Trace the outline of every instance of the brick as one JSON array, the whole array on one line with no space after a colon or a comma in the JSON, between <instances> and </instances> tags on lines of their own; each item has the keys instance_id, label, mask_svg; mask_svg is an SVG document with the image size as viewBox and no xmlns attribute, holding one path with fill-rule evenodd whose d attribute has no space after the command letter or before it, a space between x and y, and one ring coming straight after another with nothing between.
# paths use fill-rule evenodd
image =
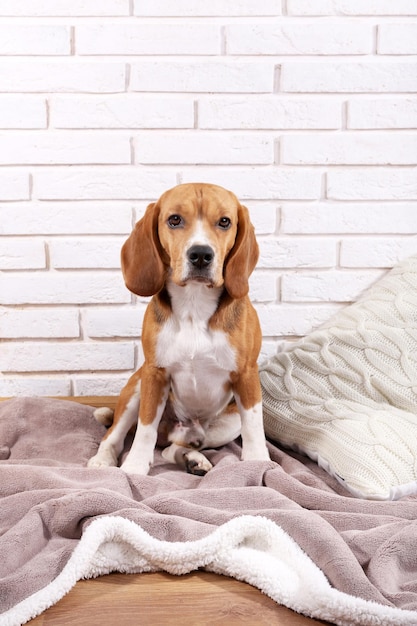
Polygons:
<instances>
[{"instance_id":1,"label":"brick","mask_svg":"<svg viewBox=\"0 0 417 626\"><path fill-rule=\"evenodd\" d=\"M231 134L197 131L188 134L171 132L157 133L153 131L148 133L144 132L136 136L135 143L135 162L146 164L240 164L271 164L274 160L274 142L271 136L264 134Z\"/></svg>"},{"instance_id":2,"label":"brick","mask_svg":"<svg viewBox=\"0 0 417 626\"><path fill-rule=\"evenodd\" d=\"M290 21L282 24L235 24L226 26L226 42L228 54L243 55L348 55L367 54L372 52L373 40L372 25L367 23L354 23L343 21L294 23Z\"/></svg>"},{"instance_id":3,"label":"brick","mask_svg":"<svg viewBox=\"0 0 417 626\"><path fill-rule=\"evenodd\" d=\"M356 300L361 293L379 279L383 273L375 270L351 271L353 272L346 271L330 270L319 272L289 273L282 276L282 301L293 302L350 302Z\"/></svg>"},{"instance_id":4,"label":"brick","mask_svg":"<svg viewBox=\"0 0 417 626\"><path fill-rule=\"evenodd\" d=\"M26 238L0 237L0 270L33 269L41 269L46 267L45 243L39 239L29 240Z\"/></svg>"},{"instance_id":5,"label":"brick","mask_svg":"<svg viewBox=\"0 0 417 626\"><path fill-rule=\"evenodd\" d=\"M389 133L363 132L359 133L341 133L337 134L317 133L290 135L283 138L281 142L281 155L283 163L302 165L308 164L315 165L325 164L376 165L408 165L417 163L417 133L401 133L397 134Z\"/></svg>"},{"instance_id":6,"label":"brick","mask_svg":"<svg viewBox=\"0 0 417 626\"><path fill-rule=\"evenodd\" d=\"M362 267L391 268L399 261L416 253L417 241L416 235L411 237L373 237L351 238L342 241L340 255L340 265L343 267Z\"/></svg>"},{"instance_id":7,"label":"brick","mask_svg":"<svg viewBox=\"0 0 417 626\"><path fill-rule=\"evenodd\" d=\"M330 305L314 304L291 304L283 303L278 305L274 304L262 305L256 305L256 309L260 320L262 330L264 337L302 336L307 334L324 323L334 315L339 309L339 305L334 304Z\"/></svg>"},{"instance_id":8,"label":"brick","mask_svg":"<svg viewBox=\"0 0 417 626\"><path fill-rule=\"evenodd\" d=\"M108 203L102 202L64 202L42 203L32 202L30 203L16 203L0 205L0 234L7 235L51 235L62 234L66 235L87 234L127 234L131 231L132 223L132 207L130 203L112 202Z\"/></svg>"},{"instance_id":9,"label":"brick","mask_svg":"<svg viewBox=\"0 0 417 626\"><path fill-rule=\"evenodd\" d=\"M75 45L76 53L80 55L119 55L123 54L142 55L210 55L219 54L221 50L220 27L214 24L177 22L169 24L165 23L154 23L102 24L82 25L76 26Z\"/></svg>"},{"instance_id":10,"label":"brick","mask_svg":"<svg viewBox=\"0 0 417 626\"><path fill-rule=\"evenodd\" d=\"M79 314L76 308L70 309L59 307L49 309L36 307L21 309L0 307L0 339L27 338L76 338L80 337Z\"/></svg>"},{"instance_id":11,"label":"brick","mask_svg":"<svg viewBox=\"0 0 417 626\"><path fill-rule=\"evenodd\" d=\"M155 97L146 95L129 93L105 96L89 95L70 95L56 96L51 99L51 124L56 128L87 129L108 128L194 128L194 102L192 97L188 98L172 96L163 96Z\"/></svg>"},{"instance_id":12,"label":"brick","mask_svg":"<svg viewBox=\"0 0 417 626\"><path fill-rule=\"evenodd\" d=\"M277 96L248 96L244 98L231 96L227 98L215 97L201 97L198 102L198 126L203 129L252 129L256 130L265 129L336 129L341 127L342 113L341 103L335 100L323 99L290 99Z\"/></svg>"},{"instance_id":13,"label":"brick","mask_svg":"<svg viewBox=\"0 0 417 626\"><path fill-rule=\"evenodd\" d=\"M120 249L126 238L127 237L119 238L110 237L97 239L86 238L78 239L71 239L66 236L65 240L58 238L50 241L48 245L50 255L51 267L58 269L75 269L79 268L92 269L96 268L105 269L120 269Z\"/></svg>"},{"instance_id":14,"label":"brick","mask_svg":"<svg viewBox=\"0 0 417 626\"><path fill-rule=\"evenodd\" d=\"M334 15L348 16L397 15L417 15L417 8L415 0L397 0L394 2L391 0L287 0L287 10L289 15L317 16Z\"/></svg>"},{"instance_id":15,"label":"brick","mask_svg":"<svg viewBox=\"0 0 417 626\"><path fill-rule=\"evenodd\" d=\"M209 3L195 2L195 0L176 0L174 4L171 0L135 0L134 5L134 15L141 16L181 17L198 16L202 17L211 16L240 16L244 17L255 16L277 16L281 15L281 0L276 0L240 0L237 2L230 3L223 0L213 0Z\"/></svg>"},{"instance_id":16,"label":"brick","mask_svg":"<svg viewBox=\"0 0 417 626\"><path fill-rule=\"evenodd\" d=\"M0 171L0 201L7 201L28 200L30 196L30 189L29 174L19 169L4 169ZM1 221L0 223L0 233L1 231Z\"/></svg>"},{"instance_id":17,"label":"brick","mask_svg":"<svg viewBox=\"0 0 417 626\"><path fill-rule=\"evenodd\" d=\"M258 201L256 202L247 202L246 204L250 214L250 218L255 228L255 232L258 234L266 234L275 233L277 225L277 207L275 203L269 202L262 202Z\"/></svg>"},{"instance_id":18,"label":"brick","mask_svg":"<svg viewBox=\"0 0 417 626\"><path fill-rule=\"evenodd\" d=\"M92 133L40 132L29 131L22 133L10 131L6 133L0 133L0 164L11 164L15 165L26 164L52 165L57 164L129 164L131 160L130 140L128 136L118 136L108 133Z\"/></svg>"},{"instance_id":19,"label":"brick","mask_svg":"<svg viewBox=\"0 0 417 626\"><path fill-rule=\"evenodd\" d=\"M149 205L149 200L143 200L145 201L140 201L135 203L135 208L134 212L135 216L134 223L135 223L144 216L146 210ZM154 202L157 198L157 196L156 195L153 199ZM162 191L161 193L158 195L161 195Z\"/></svg>"},{"instance_id":20,"label":"brick","mask_svg":"<svg viewBox=\"0 0 417 626\"><path fill-rule=\"evenodd\" d=\"M123 282L121 272L98 271L92 272L62 271L58 272L48 271L33 271L35 272L4 273L0 275L0 289L2 304L7 305L42 304L85 304L126 303L131 301L131 296Z\"/></svg>"},{"instance_id":21,"label":"brick","mask_svg":"<svg viewBox=\"0 0 417 626\"><path fill-rule=\"evenodd\" d=\"M110 376L103 376L98 373L94 376L86 377L86 375L74 376L74 380L73 384L74 390L74 395L79 396L118 396L127 382L129 375L122 376L118 375Z\"/></svg>"},{"instance_id":22,"label":"brick","mask_svg":"<svg viewBox=\"0 0 417 626\"><path fill-rule=\"evenodd\" d=\"M34 0L21 0L11 3L10 0L0 0L0 16L23 17L61 17L70 16L79 17L118 16L129 16L129 0L95 0L42 0L42 2L34 2Z\"/></svg>"},{"instance_id":23,"label":"brick","mask_svg":"<svg viewBox=\"0 0 417 626\"><path fill-rule=\"evenodd\" d=\"M71 54L71 30L69 26L51 25L24 25L4 24L0 26L0 55L67 55Z\"/></svg>"},{"instance_id":24,"label":"brick","mask_svg":"<svg viewBox=\"0 0 417 626\"><path fill-rule=\"evenodd\" d=\"M0 374L0 397L30 396L67 396L71 395L71 385L68 376L59 377L59 376L50 377L16 376L7 377Z\"/></svg>"},{"instance_id":25,"label":"brick","mask_svg":"<svg viewBox=\"0 0 417 626\"><path fill-rule=\"evenodd\" d=\"M71 62L46 62L42 60L25 59L21 61L0 62L0 92L20 92L24 93L43 92L72 92L103 93L120 92L125 90L125 63Z\"/></svg>"},{"instance_id":26,"label":"brick","mask_svg":"<svg viewBox=\"0 0 417 626\"><path fill-rule=\"evenodd\" d=\"M128 337L136 338L140 337L142 330L143 317L146 308L146 304L140 304L135 307L108 307L101 309L96 307L87 309L84 313L84 321L83 326L87 335L92 338L105 338Z\"/></svg>"},{"instance_id":27,"label":"brick","mask_svg":"<svg viewBox=\"0 0 417 626\"><path fill-rule=\"evenodd\" d=\"M151 92L169 92L176 93L180 92L257 93L273 92L274 82L274 63L262 61L246 61L236 60L220 61L209 58L203 62L198 60L190 61L144 61L140 64L132 63L131 68L131 87L132 91Z\"/></svg>"},{"instance_id":28,"label":"brick","mask_svg":"<svg viewBox=\"0 0 417 626\"><path fill-rule=\"evenodd\" d=\"M277 276L269 272L263 272L256 269L254 273L251 276L249 282L250 288L249 295L252 302L262 302L275 301L277 298Z\"/></svg>"},{"instance_id":29,"label":"brick","mask_svg":"<svg viewBox=\"0 0 417 626\"><path fill-rule=\"evenodd\" d=\"M258 243L260 247L260 258L258 262L258 267L263 268L277 268L328 267L334 267L337 260L337 243L334 239L324 238L286 237L270 237L266 238L258 238Z\"/></svg>"},{"instance_id":30,"label":"brick","mask_svg":"<svg viewBox=\"0 0 417 626\"><path fill-rule=\"evenodd\" d=\"M147 299L134 297L126 288L120 268L120 247L149 202L179 182L208 181L230 188L249 209L261 249L260 263L250 278L250 296L259 312L264 336L261 358L274 354L280 339L303 336L327 320L348 301L354 299L400 258L414 252L417 227L416 139L417 115L417 68L411 55L416 54L416 0L253 0L198 2L191 0L70 0L0 0L0 201L0 370L0 395L118 394L132 371L143 361L140 336ZM120 346L127 346L128 359L119 359Z\"/></svg>"},{"instance_id":31,"label":"brick","mask_svg":"<svg viewBox=\"0 0 417 626\"><path fill-rule=\"evenodd\" d=\"M349 200L417 200L417 168L407 167L400 168L392 167L369 167L365 168L346 169L338 168L329 171L327 175L328 197L332 199Z\"/></svg>"},{"instance_id":32,"label":"brick","mask_svg":"<svg viewBox=\"0 0 417 626\"><path fill-rule=\"evenodd\" d=\"M133 199L143 198L154 200L160 196L163 191L176 185L177 181L175 172L170 170L130 167L123 167L115 168L103 166L99 168L73 167L64 171L53 168L37 169L34 174L34 196L39 199L50 200L67 200L71 199L84 200L98 200Z\"/></svg>"},{"instance_id":33,"label":"brick","mask_svg":"<svg viewBox=\"0 0 417 626\"><path fill-rule=\"evenodd\" d=\"M412 234L417 232L417 203L354 203L350 202L338 204L327 202L323 204L293 204L282 206L282 232L289 234L352 234L358 233L369 234L389 234L393 233L404 234Z\"/></svg>"},{"instance_id":34,"label":"brick","mask_svg":"<svg viewBox=\"0 0 417 626\"><path fill-rule=\"evenodd\" d=\"M312 200L320 197L321 189L321 173L314 170L305 170L294 168L252 168L248 167L230 168L216 168L202 167L193 169L182 168L181 173L182 182L195 182L201 180L209 181L231 190L243 201L250 199L269 200L273 199Z\"/></svg>"},{"instance_id":35,"label":"brick","mask_svg":"<svg viewBox=\"0 0 417 626\"><path fill-rule=\"evenodd\" d=\"M134 364L134 348L131 342L127 343L122 342L88 343L79 342L67 343L41 342L4 342L0 356L0 369L4 372L64 372L92 370L119 370L132 368Z\"/></svg>"},{"instance_id":36,"label":"brick","mask_svg":"<svg viewBox=\"0 0 417 626\"><path fill-rule=\"evenodd\" d=\"M394 24L383 24L378 26L378 41L377 50L378 54L417 54L417 23L398 23Z\"/></svg>"},{"instance_id":37,"label":"brick","mask_svg":"<svg viewBox=\"0 0 417 626\"><path fill-rule=\"evenodd\" d=\"M279 340L271 340L267 339L262 342L262 344L258 360L259 364L271 358L276 354L279 344Z\"/></svg>"},{"instance_id":38,"label":"brick","mask_svg":"<svg viewBox=\"0 0 417 626\"><path fill-rule=\"evenodd\" d=\"M3 94L0 100L0 128L5 129L45 129L47 125L47 115L46 102L45 98L37 96L28 96Z\"/></svg>"},{"instance_id":39,"label":"brick","mask_svg":"<svg viewBox=\"0 0 417 626\"><path fill-rule=\"evenodd\" d=\"M283 62L281 72L281 91L296 93L300 92L321 93L362 93L417 92L417 64L413 62L387 61L363 62L332 62L328 61L314 62L293 62L287 61Z\"/></svg>"},{"instance_id":40,"label":"brick","mask_svg":"<svg viewBox=\"0 0 417 626\"><path fill-rule=\"evenodd\" d=\"M347 127L351 129L415 129L417 126L417 98L404 97L400 98L353 100L348 102L348 106Z\"/></svg>"}]
</instances>

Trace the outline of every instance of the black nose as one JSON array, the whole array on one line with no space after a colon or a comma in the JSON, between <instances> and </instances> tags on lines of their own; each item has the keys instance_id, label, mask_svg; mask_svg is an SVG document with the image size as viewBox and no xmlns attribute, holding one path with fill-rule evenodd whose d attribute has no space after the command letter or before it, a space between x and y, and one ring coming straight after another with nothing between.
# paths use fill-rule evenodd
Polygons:
<instances>
[{"instance_id":1,"label":"black nose","mask_svg":"<svg viewBox=\"0 0 417 626\"><path fill-rule=\"evenodd\" d=\"M208 267L212 263L214 256L213 250L209 246L201 245L194 245L189 249L188 254L188 258L191 264L198 269L202 269Z\"/></svg>"}]
</instances>

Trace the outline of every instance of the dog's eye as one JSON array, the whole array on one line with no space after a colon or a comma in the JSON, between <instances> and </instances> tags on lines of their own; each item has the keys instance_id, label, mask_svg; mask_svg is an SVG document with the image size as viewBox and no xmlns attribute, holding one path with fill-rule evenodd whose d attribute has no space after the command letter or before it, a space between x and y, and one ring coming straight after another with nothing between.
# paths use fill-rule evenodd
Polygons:
<instances>
[{"instance_id":1,"label":"dog's eye","mask_svg":"<svg viewBox=\"0 0 417 626\"><path fill-rule=\"evenodd\" d=\"M222 217L218 222L218 226L222 229L226 230L230 228L231 224L231 220L227 217Z\"/></svg>"},{"instance_id":2,"label":"dog's eye","mask_svg":"<svg viewBox=\"0 0 417 626\"><path fill-rule=\"evenodd\" d=\"M167 222L170 228L175 228L179 227L183 225L183 220L181 216L177 214L173 214L175 215L171 215L168 219Z\"/></svg>"}]
</instances>

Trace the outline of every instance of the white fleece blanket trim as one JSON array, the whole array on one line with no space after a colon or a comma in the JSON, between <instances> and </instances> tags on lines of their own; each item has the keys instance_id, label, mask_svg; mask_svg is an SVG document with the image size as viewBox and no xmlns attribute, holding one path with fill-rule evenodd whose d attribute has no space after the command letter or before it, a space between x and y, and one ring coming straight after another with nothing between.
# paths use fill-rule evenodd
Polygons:
<instances>
[{"instance_id":1,"label":"white fleece blanket trim","mask_svg":"<svg viewBox=\"0 0 417 626\"><path fill-rule=\"evenodd\" d=\"M263 517L249 516L240 516L222 525L205 538L196 541L172 543L155 539L134 522L118 516L104 516L93 521L86 530L64 569L50 584L18 604L0 616L0 626L20 626L56 603L69 592L78 580L92 578L112 572L133 573L164 571L178 575L185 574L202 567L209 571L230 576L255 586L278 603L310 617L327 621L342 626L360 625L411 626L417 624L417 612L385 606L343 593L331 587L323 573L301 549L295 541L275 523Z\"/></svg>"}]
</instances>

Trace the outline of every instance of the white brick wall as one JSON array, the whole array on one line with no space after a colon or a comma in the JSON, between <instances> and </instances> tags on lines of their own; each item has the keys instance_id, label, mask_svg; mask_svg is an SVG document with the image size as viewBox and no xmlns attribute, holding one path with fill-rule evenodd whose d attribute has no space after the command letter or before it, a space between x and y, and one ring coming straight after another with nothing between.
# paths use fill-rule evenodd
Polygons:
<instances>
[{"instance_id":1,"label":"white brick wall","mask_svg":"<svg viewBox=\"0 0 417 626\"><path fill-rule=\"evenodd\" d=\"M116 393L143 358L139 339L147 299L133 297L125 288L119 266L120 246L148 203L179 182L202 180L231 188L250 209L261 249L259 265L251 279L251 295L260 316L264 336L263 356L273 353L280 341L304 335L357 296L400 258L417 251L417 0L214 0L205 3L194 0L0 0L0 396L19 394L52 395Z\"/></svg>"}]
</instances>

